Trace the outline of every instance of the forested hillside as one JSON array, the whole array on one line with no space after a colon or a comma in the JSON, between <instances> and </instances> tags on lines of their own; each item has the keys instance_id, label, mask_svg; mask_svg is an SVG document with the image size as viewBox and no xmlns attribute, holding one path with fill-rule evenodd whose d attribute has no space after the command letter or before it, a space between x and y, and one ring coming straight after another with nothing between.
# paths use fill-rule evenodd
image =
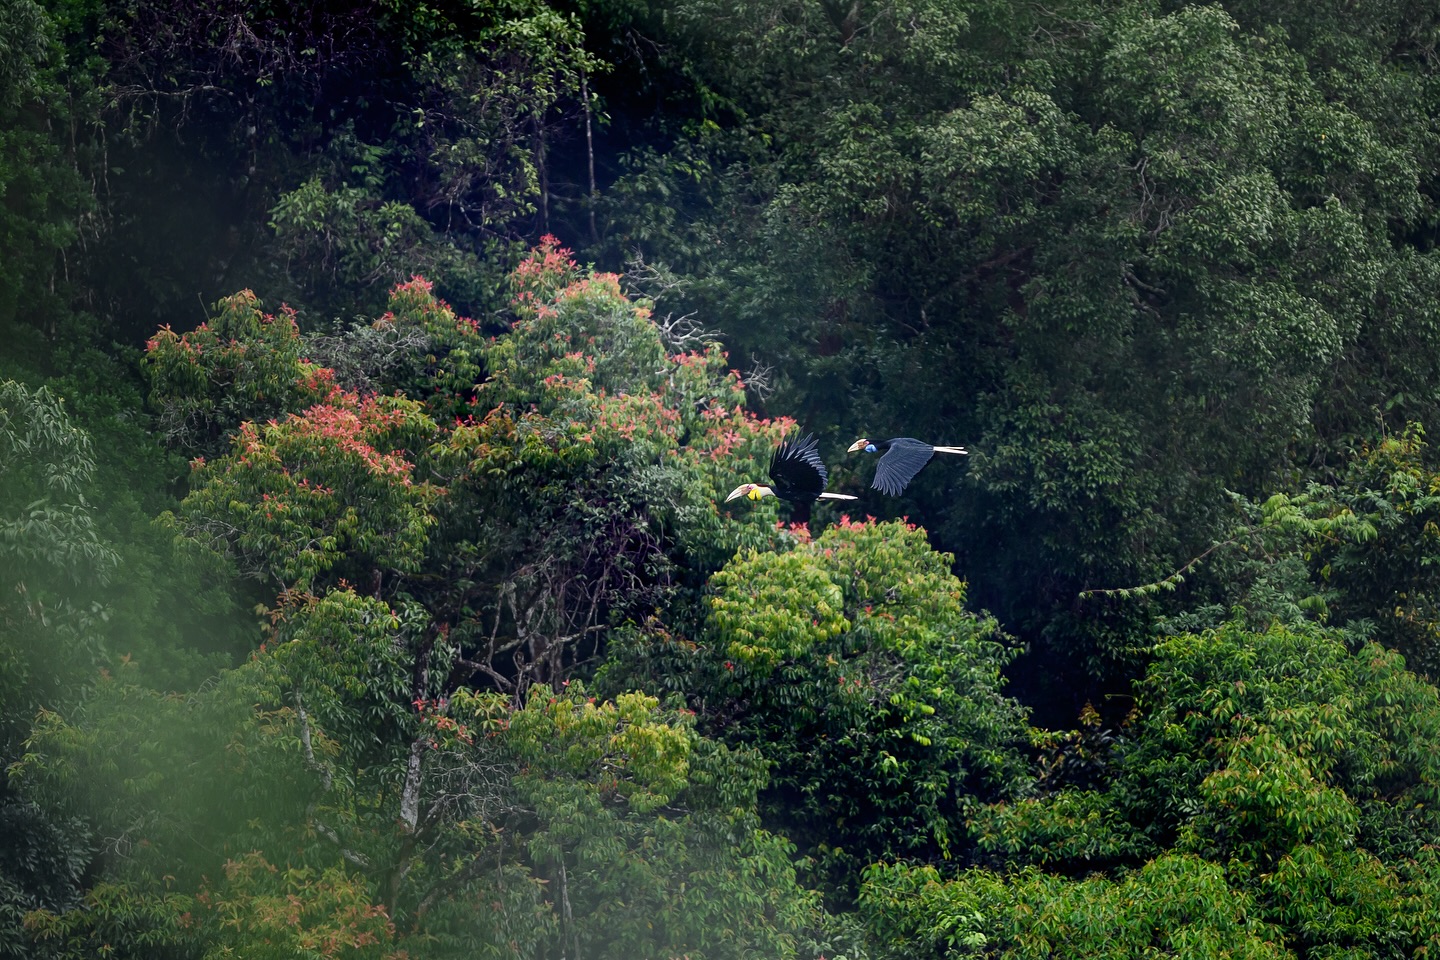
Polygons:
<instances>
[{"instance_id":1,"label":"forested hillside","mask_svg":"<svg viewBox=\"0 0 1440 960\"><path fill-rule=\"evenodd\" d=\"M1424 3L609 0L245 2L241 0L0 0L0 958L685 960L1124 957L1421 958L1440 948L1440 461L1425 438L1440 420L1440 8ZM814 432L836 501L788 503L760 495L780 442ZM871 486L891 436L948 446L893 497Z\"/></svg>"}]
</instances>

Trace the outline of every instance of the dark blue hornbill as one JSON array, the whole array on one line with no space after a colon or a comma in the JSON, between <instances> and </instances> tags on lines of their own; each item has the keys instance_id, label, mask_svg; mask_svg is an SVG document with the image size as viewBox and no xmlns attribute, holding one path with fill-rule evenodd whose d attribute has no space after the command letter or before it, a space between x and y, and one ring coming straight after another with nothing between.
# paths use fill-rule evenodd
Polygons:
<instances>
[{"instance_id":1,"label":"dark blue hornbill","mask_svg":"<svg viewBox=\"0 0 1440 960\"><path fill-rule=\"evenodd\" d=\"M932 445L913 438L901 437L876 441L863 438L856 441L847 449L851 453L861 451L880 454L872 487L888 495L896 496L903 492L907 485L930 460L935 453L965 455L969 452L962 447Z\"/></svg>"},{"instance_id":2,"label":"dark blue hornbill","mask_svg":"<svg viewBox=\"0 0 1440 960\"><path fill-rule=\"evenodd\" d=\"M818 442L811 433L798 440L783 439L772 455L769 471L773 486L751 483L742 484L728 495L725 502L744 496L755 502L769 495L795 503L808 505L819 499L832 500L857 500L854 496L825 492L828 472L816 449Z\"/></svg>"}]
</instances>

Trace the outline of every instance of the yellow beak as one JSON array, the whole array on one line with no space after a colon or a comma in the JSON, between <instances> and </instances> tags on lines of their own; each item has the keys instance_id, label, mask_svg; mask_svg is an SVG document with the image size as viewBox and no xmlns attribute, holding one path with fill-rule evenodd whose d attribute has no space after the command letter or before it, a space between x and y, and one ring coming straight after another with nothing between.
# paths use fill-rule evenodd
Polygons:
<instances>
[{"instance_id":1,"label":"yellow beak","mask_svg":"<svg viewBox=\"0 0 1440 960\"><path fill-rule=\"evenodd\" d=\"M746 494L754 485L746 483L738 487L727 496L725 502L729 502Z\"/></svg>"},{"instance_id":2,"label":"yellow beak","mask_svg":"<svg viewBox=\"0 0 1440 960\"><path fill-rule=\"evenodd\" d=\"M853 443L846 451L850 453L856 452L861 450L866 446L869 441L865 438L861 438Z\"/></svg>"}]
</instances>

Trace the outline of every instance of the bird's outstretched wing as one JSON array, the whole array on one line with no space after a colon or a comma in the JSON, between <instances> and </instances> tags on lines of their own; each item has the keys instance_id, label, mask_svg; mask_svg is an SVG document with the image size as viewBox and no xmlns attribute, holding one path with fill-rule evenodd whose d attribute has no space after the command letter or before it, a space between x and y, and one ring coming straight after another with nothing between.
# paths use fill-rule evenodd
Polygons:
<instances>
[{"instance_id":1,"label":"bird's outstretched wing","mask_svg":"<svg viewBox=\"0 0 1440 960\"><path fill-rule=\"evenodd\" d=\"M888 495L894 496L899 495L913 478L932 458L934 451L933 445L911 438L897 438L889 441L889 448L878 461L872 487Z\"/></svg>"},{"instance_id":2,"label":"bird's outstretched wing","mask_svg":"<svg viewBox=\"0 0 1440 960\"><path fill-rule=\"evenodd\" d=\"M769 473L777 497L788 500L813 501L823 492L828 478L828 472L817 451L818 442L811 433L796 441L784 439L772 455Z\"/></svg>"}]
</instances>

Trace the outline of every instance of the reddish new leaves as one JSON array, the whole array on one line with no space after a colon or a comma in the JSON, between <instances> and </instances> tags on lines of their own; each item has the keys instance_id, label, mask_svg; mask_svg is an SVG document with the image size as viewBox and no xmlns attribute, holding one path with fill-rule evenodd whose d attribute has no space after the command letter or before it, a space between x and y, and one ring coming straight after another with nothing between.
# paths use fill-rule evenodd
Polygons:
<instances>
[{"instance_id":1,"label":"reddish new leaves","mask_svg":"<svg viewBox=\"0 0 1440 960\"><path fill-rule=\"evenodd\" d=\"M414 480L415 466L405 451L422 447L436 434L436 426L413 401L398 397L361 397L333 386L326 400L283 420L242 424L226 457L197 465L197 488L181 507L187 531L216 545L228 544L245 573L272 578L281 585L310 587L316 577L335 569L363 583L389 570L411 571L419 567L433 516L430 508L441 491L432 484Z\"/></svg>"}]
</instances>

